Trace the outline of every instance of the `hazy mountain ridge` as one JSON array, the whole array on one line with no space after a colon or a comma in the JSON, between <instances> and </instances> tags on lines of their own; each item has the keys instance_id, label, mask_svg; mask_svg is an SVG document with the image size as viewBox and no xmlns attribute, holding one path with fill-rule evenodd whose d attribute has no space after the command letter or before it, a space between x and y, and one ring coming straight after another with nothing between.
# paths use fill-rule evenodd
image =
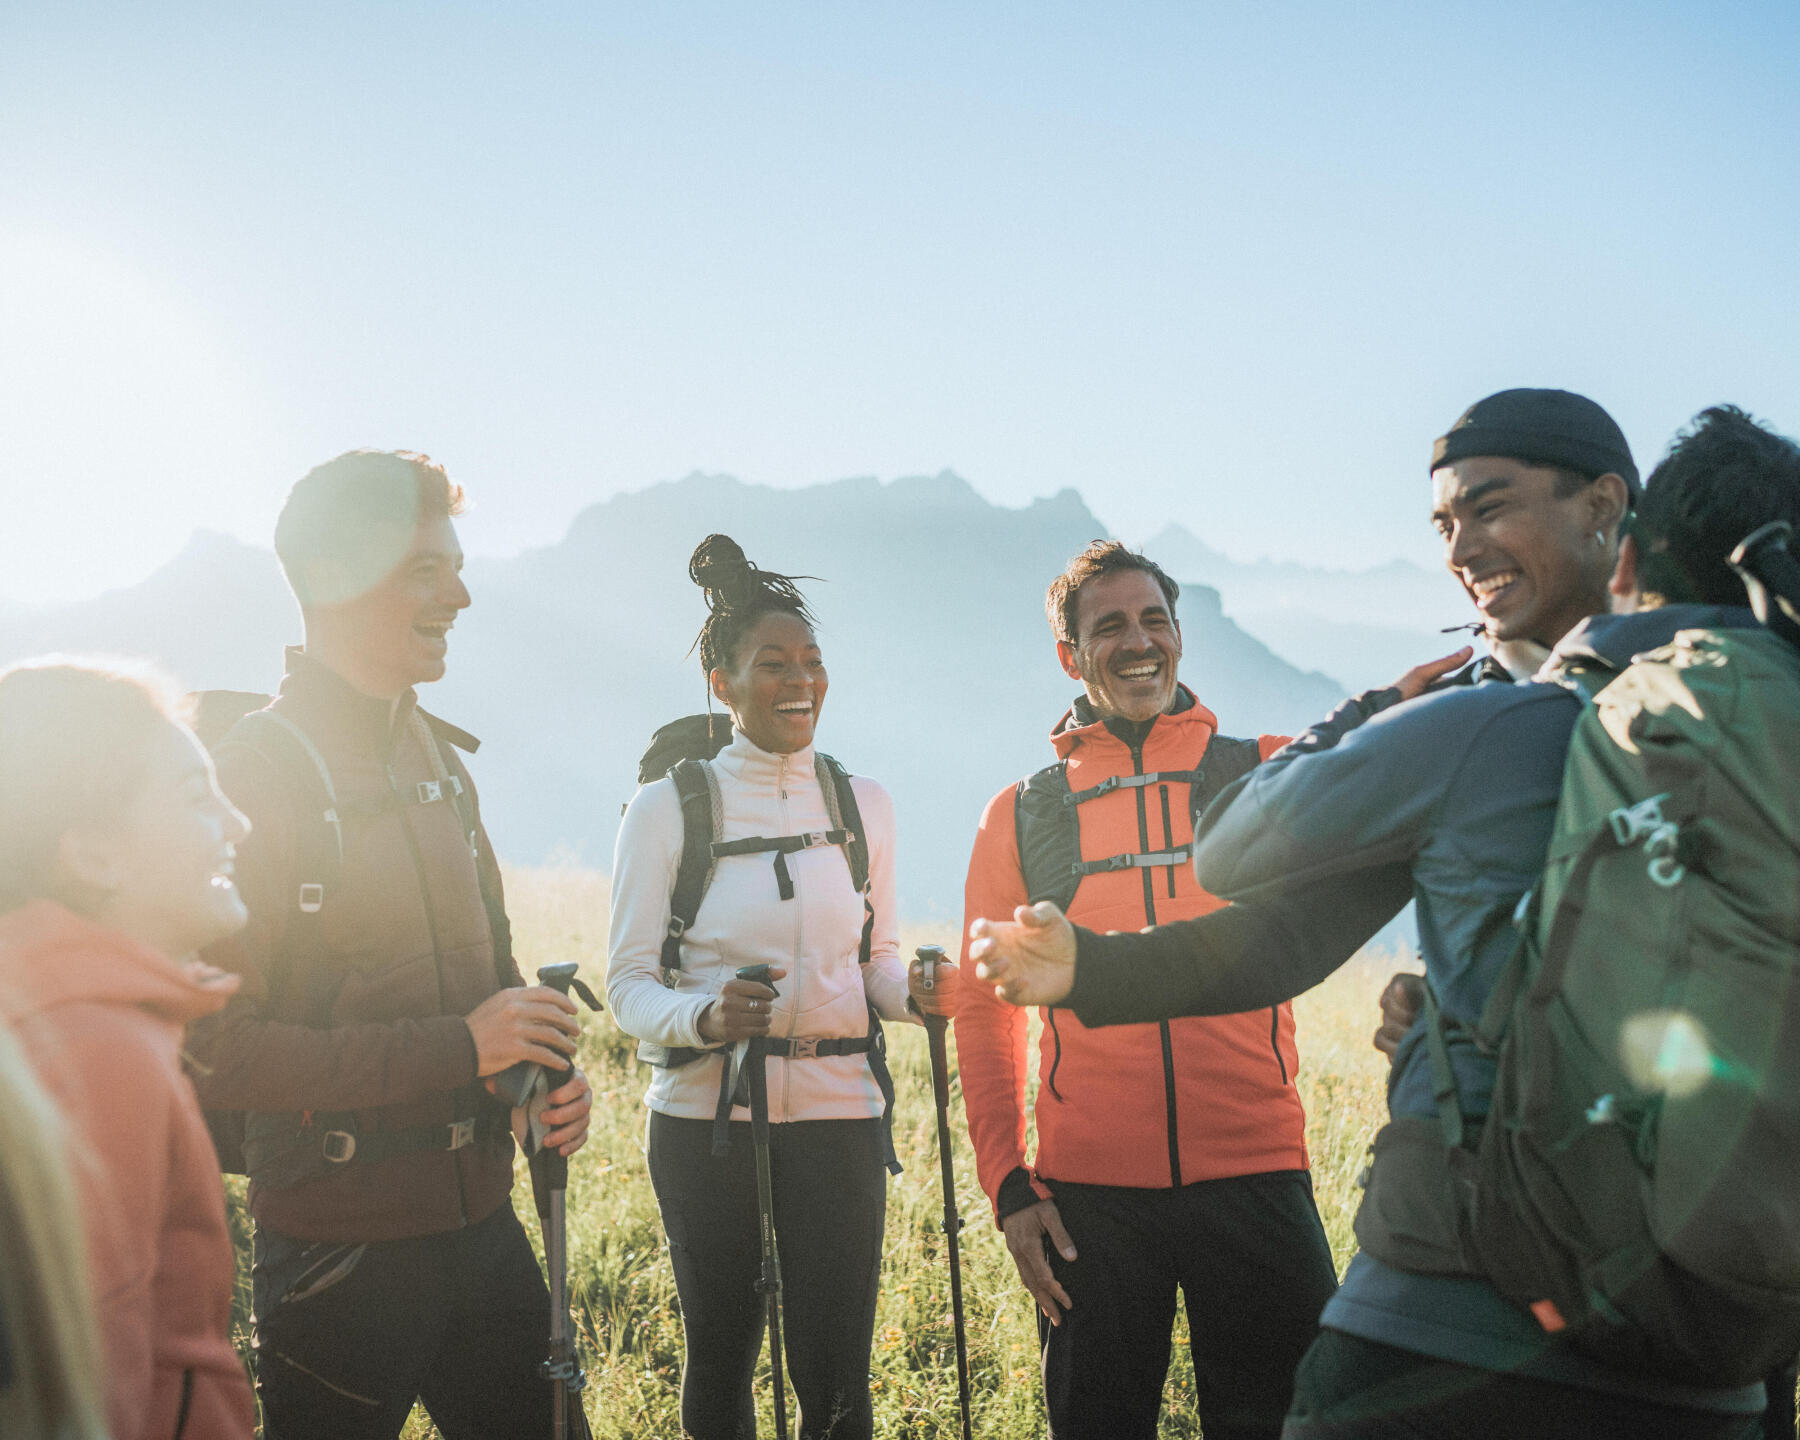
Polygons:
<instances>
[{"instance_id":1,"label":"hazy mountain ridge","mask_svg":"<svg viewBox=\"0 0 1800 1440\"><path fill-rule=\"evenodd\" d=\"M1468 636L1443 634L1443 627L1462 625L1474 614L1452 577L1396 559L1361 570L1339 570L1264 559L1244 564L1215 551L1181 525L1171 524L1146 543L1143 551L1178 576L1191 577L1217 589L1235 622L1297 666L1326 674L1353 693L1390 682L1409 667L1457 648Z\"/></svg>"},{"instance_id":2,"label":"hazy mountain ridge","mask_svg":"<svg viewBox=\"0 0 1800 1440\"><path fill-rule=\"evenodd\" d=\"M819 743L893 791L901 821L901 898L909 914L959 912L963 871L981 809L997 790L1054 758L1046 737L1079 688L1058 667L1043 611L1044 587L1069 556L1105 530L1073 490L1013 510L992 505L952 472L885 482L857 478L791 491L748 485L726 476L696 475L608 499L579 513L563 542L506 559L472 558L466 573L475 602L452 633L449 677L424 692L425 704L484 738L474 766L488 823L504 855L533 862L561 845L605 866L641 750L655 726L706 704L698 660L687 653L705 612L685 569L694 544L710 530L730 532L758 565L824 579L804 585L816 611L832 682ZM196 688L272 689L279 679L281 646L299 639L299 616L270 552L203 532L143 584L73 605L0 615L0 661L52 649L152 654ZM1184 582L1181 610L1186 648L1183 675L1229 734L1288 733L1323 714L1343 692L1330 678L1297 670L1227 618L1216 590Z\"/></svg>"}]
</instances>

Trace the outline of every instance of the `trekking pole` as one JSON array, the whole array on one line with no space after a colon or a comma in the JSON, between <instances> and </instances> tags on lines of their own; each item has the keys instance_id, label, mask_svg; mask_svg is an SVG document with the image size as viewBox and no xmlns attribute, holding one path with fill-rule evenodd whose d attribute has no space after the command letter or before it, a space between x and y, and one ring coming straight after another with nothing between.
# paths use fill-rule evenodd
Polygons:
<instances>
[{"instance_id":1,"label":"trekking pole","mask_svg":"<svg viewBox=\"0 0 1800 1440\"><path fill-rule=\"evenodd\" d=\"M761 1266L754 1290L765 1299L769 1332L775 1430L778 1440L788 1440L781 1327L781 1276L775 1238L766 1073L763 1055L752 1038L745 1053L744 1065L750 1104L758 1199ZM767 985L773 990L767 963L737 968L735 978Z\"/></svg>"},{"instance_id":2,"label":"trekking pole","mask_svg":"<svg viewBox=\"0 0 1800 1440\"><path fill-rule=\"evenodd\" d=\"M949 1082L946 1043L947 1017L927 1013L922 1016L928 1036L937 1122L943 1197L942 1228L947 1238L960 1409L963 1440L972 1440L968 1365L960 1263L959 1235L964 1223L959 1213L956 1198L948 1114ZM935 989L938 965L945 960L945 951L939 946L925 946L917 949L925 988Z\"/></svg>"},{"instance_id":3,"label":"trekking pole","mask_svg":"<svg viewBox=\"0 0 1800 1440\"><path fill-rule=\"evenodd\" d=\"M543 1237L550 1298L548 1354L539 1371L553 1386L553 1440L589 1440L590 1433L580 1396L586 1381L578 1360L567 1290L566 1218L567 1158L538 1142L530 1157L529 1166ZM577 965L572 961L541 967L537 973L540 983L566 996L573 987L592 1010L601 1008L589 988L576 977ZM573 1074L572 1063L555 1076L540 1071L544 1094L565 1084Z\"/></svg>"}]
</instances>

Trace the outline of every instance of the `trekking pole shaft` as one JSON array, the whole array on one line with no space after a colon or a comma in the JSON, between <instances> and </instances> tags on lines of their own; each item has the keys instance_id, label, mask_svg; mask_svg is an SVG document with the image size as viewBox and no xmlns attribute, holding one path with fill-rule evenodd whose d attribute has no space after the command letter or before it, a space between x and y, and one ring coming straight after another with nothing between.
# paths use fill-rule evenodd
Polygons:
<instances>
[{"instance_id":1,"label":"trekking pole shaft","mask_svg":"<svg viewBox=\"0 0 1800 1440\"><path fill-rule=\"evenodd\" d=\"M784 1367L781 1332L781 1279L774 1227L772 1181L766 1075L761 1055L750 1058L748 1080L758 1198L761 1265L757 1289L765 1296L769 1334L775 1428L779 1440L787 1440Z\"/></svg>"},{"instance_id":2,"label":"trekking pole shaft","mask_svg":"<svg viewBox=\"0 0 1800 1440\"><path fill-rule=\"evenodd\" d=\"M962 1224L956 1198L949 1118L949 1092L946 1036L947 1018L928 1014L925 1018L929 1044L936 1111L943 1198L943 1224L949 1261L960 1414L963 1440L972 1440L968 1365L961 1276L959 1235Z\"/></svg>"},{"instance_id":3,"label":"trekking pole shaft","mask_svg":"<svg viewBox=\"0 0 1800 1440\"><path fill-rule=\"evenodd\" d=\"M551 1193L549 1222L544 1235L546 1260L551 1298L550 1360L553 1367L569 1359L571 1351L567 1302L565 1214L565 1191L559 1187ZM559 1378L553 1382L553 1440L567 1440L569 1392L565 1379Z\"/></svg>"}]
</instances>

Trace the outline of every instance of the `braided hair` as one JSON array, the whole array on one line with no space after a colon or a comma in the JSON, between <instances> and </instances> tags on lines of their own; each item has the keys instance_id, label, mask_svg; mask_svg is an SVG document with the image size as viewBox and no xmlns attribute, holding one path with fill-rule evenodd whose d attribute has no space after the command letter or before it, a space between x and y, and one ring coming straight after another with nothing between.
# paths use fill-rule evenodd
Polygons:
<instances>
[{"instance_id":1,"label":"braided hair","mask_svg":"<svg viewBox=\"0 0 1800 1440\"><path fill-rule=\"evenodd\" d=\"M741 639L758 618L768 613L789 613L813 629L816 622L794 581L818 577L785 575L760 569L747 560L740 546L728 536L716 533L708 535L694 550L689 565L689 576L704 592L709 614L695 642L703 673L709 676L714 669L729 669Z\"/></svg>"}]
</instances>

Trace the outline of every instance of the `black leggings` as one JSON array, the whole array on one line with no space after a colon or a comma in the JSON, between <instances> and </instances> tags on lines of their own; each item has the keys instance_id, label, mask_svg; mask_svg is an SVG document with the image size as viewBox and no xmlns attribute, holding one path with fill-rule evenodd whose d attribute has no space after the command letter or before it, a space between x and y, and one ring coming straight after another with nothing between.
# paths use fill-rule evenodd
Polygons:
<instances>
[{"instance_id":1,"label":"black leggings","mask_svg":"<svg viewBox=\"0 0 1800 1440\"><path fill-rule=\"evenodd\" d=\"M777 1246L781 1262L784 1357L801 1419L801 1440L868 1440L873 1431L868 1373L887 1198L881 1119L800 1121L771 1126L771 1157ZM683 1431L697 1440L752 1440L757 1430L753 1377L764 1336L764 1301L754 1291L760 1256L754 1152L748 1122L733 1122L729 1156L711 1155L712 1122L651 1114L648 1154L650 1173L669 1243L686 1336L681 1409Z\"/></svg>"}]
</instances>

